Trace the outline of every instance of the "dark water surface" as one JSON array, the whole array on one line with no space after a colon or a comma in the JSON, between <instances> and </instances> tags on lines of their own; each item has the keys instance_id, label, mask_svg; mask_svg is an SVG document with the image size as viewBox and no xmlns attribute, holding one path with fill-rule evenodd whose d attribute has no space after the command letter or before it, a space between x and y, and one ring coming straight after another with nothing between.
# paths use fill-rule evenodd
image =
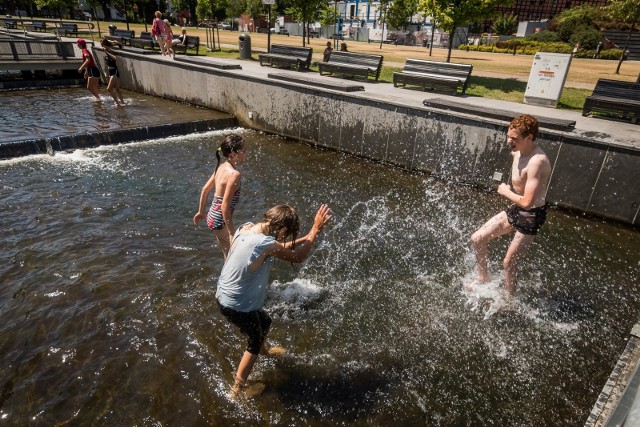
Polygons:
<instances>
[{"instance_id":1,"label":"dark water surface","mask_svg":"<svg viewBox=\"0 0 640 427\"><path fill-rule=\"evenodd\" d=\"M86 88L54 88L44 91L38 90L0 91L0 142L59 137L72 134L104 131L116 129L209 119L213 116L211 110L139 93L122 90L126 106L118 108L106 90L106 86L100 85L101 101L96 100Z\"/></svg>"},{"instance_id":2,"label":"dark water surface","mask_svg":"<svg viewBox=\"0 0 640 427\"><path fill-rule=\"evenodd\" d=\"M519 300L512 311L502 312L497 282L470 296L462 291L462 284L472 279L473 259L466 240L479 225L507 204L500 197L252 132L245 132L250 152L243 170L242 197L235 216L236 224L256 219L270 206L286 201L299 208L305 232L319 203L328 201L337 215L308 261L295 270L287 263L277 263L266 307L274 319L271 340L290 351L285 361L260 358L252 376L268 384L262 396L244 403L231 402L226 395L246 342L218 312L213 295L223 259L207 226L192 224L200 189L215 166L214 150L227 132L205 134L0 162L1 220L0 309L0 425L200 426L209 425L354 425L367 426L450 425L552 426L583 425L622 349L639 312L640 235L633 230L552 211L520 274ZM492 270L498 274L508 238L492 244Z\"/></svg>"}]
</instances>

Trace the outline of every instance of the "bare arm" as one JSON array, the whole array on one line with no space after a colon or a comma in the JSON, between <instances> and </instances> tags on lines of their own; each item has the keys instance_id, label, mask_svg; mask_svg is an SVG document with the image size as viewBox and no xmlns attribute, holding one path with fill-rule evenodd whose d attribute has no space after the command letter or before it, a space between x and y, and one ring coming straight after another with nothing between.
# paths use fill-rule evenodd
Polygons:
<instances>
[{"instance_id":1,"label":"bare arm","mask_svg":"<svg viewBox=\"0 0 640 427\"><path fill-rule=\"evenodd\" d=\"M203 218L205 214L206 204L208 197L209 193L215 188L215 172L211 176L207 182L203 187L201 191L199 202L199 209L193 219L194 224L198 224L199 220Z\"/></svg>"},{"instance_id":2,"label":"bare arm","mask_svg":"<svg viewBox=\"0 0 640 427\"><path fill-rule=\"evenodd\" d=\"M310 252L315 240L326 224L331 220L333 216L331 211L327 205L323 204L319 209L315 217L313 226L306 236L296 240L295 248L291 250L291 243L284 244L277 242L264 253L267 255L271 255L283 260L293 262L301 262L306 259Z\"/></svg>"},{"instance_id":3,"label":"bare arm","mask_svg":"<svg viewBox=\"0 0 640 427\"><path fill-rule=\"evenodd\" d=\"M525 209L529 209L533 207L540 190L542 174L544 169L542 165L544 158L539 158L537 156L531 159L527 167L527 177L523 194L521 195L512 191L508 185L503 183L498 188L498 193L512 202Z\"/></svg>"}]
</instances>

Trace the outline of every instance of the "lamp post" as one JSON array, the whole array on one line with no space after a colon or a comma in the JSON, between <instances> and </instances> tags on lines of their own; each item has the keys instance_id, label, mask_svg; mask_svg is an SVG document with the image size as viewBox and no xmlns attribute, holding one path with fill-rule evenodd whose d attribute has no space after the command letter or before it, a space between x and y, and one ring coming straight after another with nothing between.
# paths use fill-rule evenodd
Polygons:
<instances>
[{"instance_id":1,"label":"lamp post","mask_svg":"<svg viewBox=\"0 0 640 427\"><path fill-rule=\"evenodd\" d=\"M337 22L338 18L337 11L337 0L336 0L334 4L334 37L333 35L334 43L334 49L338 50L337 39Z\"/></svg>"}]
</instances>

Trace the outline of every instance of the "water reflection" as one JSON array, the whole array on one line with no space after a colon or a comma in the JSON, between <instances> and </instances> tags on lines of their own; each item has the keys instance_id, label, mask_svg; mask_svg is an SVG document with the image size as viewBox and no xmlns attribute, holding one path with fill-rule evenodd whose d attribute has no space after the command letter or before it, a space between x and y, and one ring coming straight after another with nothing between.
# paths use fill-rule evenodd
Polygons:
<instances>
[{"instance_id":1,"label":"water reflection","mask_svg":"<svg viewBox=\"0 0 640 427\"><path fill-rule=\"evenodd\" d=\"M15 425L30 423L206 425L268 424L285 425L575 425L584 423L624 344L638 311L639 235L631 230L554 211L529 253L532 260L521 267L519 305L509 313L490 311L499 293L490 286L483 295L468 296L460 289L474 267L467 240L471 233L505 201L499 197L256 133L246 132L249 156L243 168L243 194L234 222L257 220L265 209L283 201L299 207L303 224L309 224L319 203L329 202L337 217L309 260L296 271L286 263L277 263L266 307L275 319L271 339L291 352L284 361L260 360L253 374L269 385L262 397L239 405L225 397L244 342L215 308L215 284L222 261L211 232L191 223L200 188L215 163L214 151L226 132L215 133L0 162L3 205L0 215L3 224L0 302L0 377L4 381L0 407L0 417ZM499 274L508 238L492 246L491 270Z\"/></svg>"}]
</instances>

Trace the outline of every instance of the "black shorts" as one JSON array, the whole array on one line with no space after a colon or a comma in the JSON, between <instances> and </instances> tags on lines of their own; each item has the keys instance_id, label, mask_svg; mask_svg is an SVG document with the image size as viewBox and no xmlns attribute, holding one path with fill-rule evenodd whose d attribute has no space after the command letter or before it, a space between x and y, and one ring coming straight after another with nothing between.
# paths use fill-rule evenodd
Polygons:
<instances>
[{"instance_id":1,"label":"black shorts","mask_svg":"<svg viewBox=\"0 0 640 427\"><path fill-rule=\"evenodd\" d=\"M262 310L257 310L249 312L240 312L224 306L218 302L220 311L231 323L237 326L244 335L248 337L247 351L254 355L258 355L265 339L269 331L272 321L268 314Z\"/></svg>"},{"instance_id":2,"label":"black shorts","mask_svg":"<svg viewBox=\"0 0 640 427\"><path fill-rule=\"evenodd\" d=\"M532 235L536 235L541 226L546 222L546 211L547 207L546 205L528 210L522 208L517 205L513 204L506 209L505 211L507 215L509 224L515 228L518 231L524 234Z\"/></svg>"},{"instance_id":3,"label":"black shorts","mask_svg":"<svg viewBox=\"0 0 640 427\"><path fill-rule=\"evenodd\" d=\"M89 77L100 78L100 72L98 68L94 66L95 67L90 67L86 69L87 72Z\"/></svg>"},{"instance_id":4,"label":"black shorts","mask_svg":"<svg viewBox=\"0 0 640 427\"><path fill-rule=\"evenodd\" d=\"M115 68L108 68L108 75L111 76L115 76L119 78L120 77L118 68L117 67Z\"/></svg>"}]
</instances>

